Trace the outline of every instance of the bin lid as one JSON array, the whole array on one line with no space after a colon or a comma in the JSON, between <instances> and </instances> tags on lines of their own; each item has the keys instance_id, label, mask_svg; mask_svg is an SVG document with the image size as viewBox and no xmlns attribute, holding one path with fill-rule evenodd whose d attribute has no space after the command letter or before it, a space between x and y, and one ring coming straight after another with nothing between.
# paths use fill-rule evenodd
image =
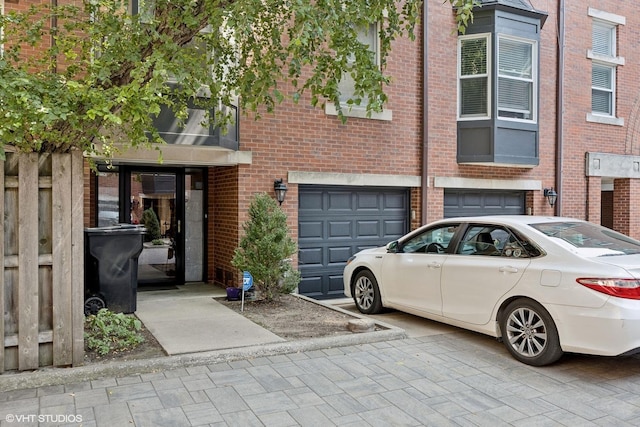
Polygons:
<instances>
[{"instance_id":1,"label":"bin lid","mask_svg":"<svg viewBox=\"0 0 640 427\"><path fill-rule=\"evenodd\" d=\"M142 234L146 233L146 228L142 225L123 223L114 225L102 227L91 227L85 228L85 233L90 234L104 235L111 234Z\"/></svg>"}]
</instances>

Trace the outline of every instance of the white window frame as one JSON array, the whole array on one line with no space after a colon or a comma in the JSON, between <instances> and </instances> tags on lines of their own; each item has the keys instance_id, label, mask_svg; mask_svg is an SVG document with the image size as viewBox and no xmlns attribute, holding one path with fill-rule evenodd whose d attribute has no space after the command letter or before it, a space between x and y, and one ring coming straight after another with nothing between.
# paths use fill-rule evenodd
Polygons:
<instances>
[{"instance_id":1,"label":"white window frame","mask_svg":"<svg viewBox=\"0 0 640 427\"><path fill-rule=\"evenodd\" d=\"M458 36L457 49L457 100L457 117L458 121L484 120L491 119L492 104L491 106L492 81L491 77L492 73L492 62L491 33L481 33L483 34L464 35ZM486 115L462 115L462 104L461 100L462 92L462 81L470 78L486 78L487 84ZM475 74L467 76L462 76L462 41L470 39L482 39L486 39L486 73L480 74Z\"/></svg>"},{"instance_id":2,"label":"white window frame","mask_svg":"<svg viewBox=\"0 0 640 427\"><path fill-rule=\"evenodd\" d=\"M502 120L530 123L537 123L538 87L538 44L536 40L516 37L498 34L497 45L498 64L499 64L500 48L500 44L501 40L509 40L529 44L531 48L530 68L531 66L530 78L505 75L501 74L501 71L498 65L496 80L497 88L497 119ZM505 108L501 108L499 101L500 93L500 78L511 80L528 82L531 86L530 100L530 111L526 111L531 114L530 118L523 118L507 117L499 115L501 111L522 112L526 112L524 111L516 110Z\"/></svg>"},{"instance_id":3,"label":"white window frame","mask_svg":"<svg viewBox=\"0 0 640 427\"><path fill-rule=\"evenodd\" d=\"M342 114L347 117L360 118L365 118L377 120L390 121L392 120L392 110L385 109L381 112L367 112L366 107L367 100L363 98L363 103L360 105L350 105L345 102L339 102L342 109ZM379 45L380 47L379 37L375 37L375 45L372 50L375 56L375 61L377 66L380 67L380 52ZM334 103L328 103L325 104L325 115L338 115L338 111ZM374 28L375 34L378 34L380 23L372 24Z\"/></svg>"},{"instance_id":4,"label":"white window frame","mask_svg":"<svg viewBox=\"0 0 640 427\"><path fill-rule=\"evenodd\" d=\"M594 111L592 103L591 110L587 115L585 119L589 122L593 122L616 125L620 126L624 125L624 119L617 117L616 95L617 91L617 67L625 65L625 58L617 55L617 31L620 25L625 25L626 21L625 17L591 8L588 8L588 14L592 19L592 28L591 33L593 38L594 31L597 29L610 31L608 52L605 54L598 52L594 52L593 45L593 41L591 48L587 50L587 58L591 60L592 66L596 66L609 69L611 74L611 87L593 86L593 68L591 73L592 79L592 83L590 87L591 93L591 98L593 101L593 92L597 91L610 93L611 98L610 103L611 112Z\"/></svg>"},{"instance_id":5,"label":"white window frame","mask_svg":"<svg viewBox=\"0 0 640 427\"><path fill-rule=\"evenodd\" d=\"M591 89L592 109L591 113L594 115L599 115L607 117L615 117L616 107L616 67L609 64L596 61L592 61L592 78ZM608 94L609 98L609 112L601 111L597 111L593 109L593 97L595 91ZM609 75L609 79L611 83L609 87L594 85L593 81L594 69L596 67L607 71Z\"/></svg>"}]
</instances>

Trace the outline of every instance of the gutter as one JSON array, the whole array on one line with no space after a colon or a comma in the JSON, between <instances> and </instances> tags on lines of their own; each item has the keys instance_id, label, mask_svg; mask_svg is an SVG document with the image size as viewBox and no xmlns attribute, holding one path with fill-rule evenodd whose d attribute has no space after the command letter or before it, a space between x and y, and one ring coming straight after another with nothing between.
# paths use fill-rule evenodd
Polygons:
<instances>
[{"instance_id":1,"label":"gutter","mask_svg":"<svg viewBox=\"0 0 640 427\"><path fill-rule=\"evenodd\" d=\"M423 41L422 74L422 133L422 165L421 188L421 224L427 224L428 189L429 185L428 170L429 172L428 161L429 144L428 141L428 87L428 71L427 67L428 49L428 26L427 22L428 14L428 2L423 0L422 17L422 37Z\"/></svg>"},{"instance_id":2,"label":"gutter","mask_svg":"<svg viewBox=\"0 0 640 427\"><path fill-rule=\"evenodd\" d=\"M558 50L557 89L558 93L557 98L556 127L557 131L556 156L555 184L558 195L557 201L554 208L558 215L562 215L563 185L562 171L563 169L563 144L564 124L563 120L565 63L564 60L565 36L565 0L560 0L558 4Z\"/></svg>"}]
</instances>

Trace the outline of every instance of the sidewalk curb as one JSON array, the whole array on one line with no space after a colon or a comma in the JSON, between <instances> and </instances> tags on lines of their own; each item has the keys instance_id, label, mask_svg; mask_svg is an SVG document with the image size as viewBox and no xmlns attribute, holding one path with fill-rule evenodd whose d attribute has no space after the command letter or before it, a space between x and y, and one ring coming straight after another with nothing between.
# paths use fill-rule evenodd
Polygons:
<instances>
[{"instance_id":1,"label":"sidewalk curb","mask_svg":"<svg viewBox=\"0 0 640 427\"><path fill-rule=\"evenodd\" d=\"M195 366L222 363L256 358L318 350L407 338L406 332L402 329L378 322L376 324L386 329L378 331L294 341L244 347L146 359L127 361L121 361L67 368L43 368L36 371L26 372L6 373L0 376L0 392L56 385L77 383L107 377L120 377Z\"/></svg>"}]
</instances>

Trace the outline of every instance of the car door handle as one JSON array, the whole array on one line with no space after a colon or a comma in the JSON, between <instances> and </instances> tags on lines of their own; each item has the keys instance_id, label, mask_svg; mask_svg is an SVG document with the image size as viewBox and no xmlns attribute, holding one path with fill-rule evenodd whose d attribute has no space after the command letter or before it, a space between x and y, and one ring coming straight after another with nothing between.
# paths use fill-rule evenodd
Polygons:
<instances>
[{"instance_id":1,"label":"car door handle","mask_svg":"<svg viewBox=\"0 0 640 427\"><path fill-rule=\"evenodd\" d=\"M503 273L516 273L518 272L518 268L513 267L509 266L499 267L499 271Z\"/></svg>"},{"instance_id":2,"label":"car door handle","mask_svg":"<svg viewBox=\"0 0 640 427\"><path fill-rule=\"evenodd\" d=\"M432 262L428 264L429 269L430 268L434 268L432 269L440 268L442 264L437 262Z\"/></svg>"}]
</instances>

